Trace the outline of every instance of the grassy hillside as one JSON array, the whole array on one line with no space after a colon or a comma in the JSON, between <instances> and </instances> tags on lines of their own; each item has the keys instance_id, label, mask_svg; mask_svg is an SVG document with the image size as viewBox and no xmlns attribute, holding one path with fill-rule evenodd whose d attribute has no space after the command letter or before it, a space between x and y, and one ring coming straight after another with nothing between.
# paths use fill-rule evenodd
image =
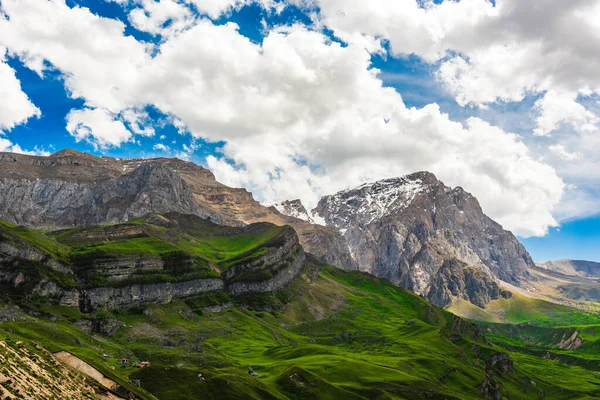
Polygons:
<instances>
[{"instance_id":1,"label":"grassy hillside","mask_svg":"<svg viewBox=\"0 0 600 400\"><path fill-rule=\"evenodd\" d=\"M165 304L83 314L76 308L56 305L44 298L35 298L25 292L0 287L0 339L14 349L17 343L32 354L45 355L39 346L53 353L65 351L77 356L120 385L120 395L149 399L250 399L475 399L486 398L537 399L600 399L600 341L600 319L597 315L518 295L497 301L484 310L458 300L453 309L481 322L460 318L385 280L355 271L344 271L309 260L302 276L278 293L237 296L218 291ZM0 225L2 238L18 246L33 246L58 259L72 261L91 285L98 263L133 258L164 260L165 269L144 271L142 278L172 280L222 273L233 265L261 254L269 248L280 246L287 228L260 223L242 228L221 227L202 220L171 215L166 217L152 216L125 224L74 229L51 233L27 230L8 224ZM50 280L66 283L60 273L34 261L1 266L5 268L26 268L27 273L49 274ZM37 379L30 366L23 364L22 375ZM148 368L137 367L142 360L151 362ZM85 283L71 281L70 286ZM131 362L118 363L124 357ZM113 284L130 284L128 280ZM248 374L249 368L259 376Z\"/></svg>"},{"instance_id":2,"label":"grassy hillside","mask_svg":"<svg viewBox=\"0 0 600 400\"><path fill-rule=\"evenodd\" d=\"M242 228L221 226L194 216L185 216L177 214L169 214L165 216L152 215L117 225L101 226L71 229L57 232L50 235L57 242L64 246L69 246L76 257L99 254L106 256L129 256L133 255L162 256L175 252L183 252L220 265L225 265L234 259L259 253L267 247L273 247L278 244L277 239L287 228L264 223L255 224Z\"/></svg>"},{"instance_id":3,"label":"grassy hillside","mask_svg":"<svg viewBox=\"0 0 600 400\"><path fill-rule=\"evenodd\" d=\"M2 261L2 267L7 270L21 272L35 280L44 277L62 287L69 288L78 287L83 288L167 282L218 277L231 266L255 259L282 245L284 238L291 228L259 223L243 227L233 227L221 226L193 216L185 216L174 213L163 216L153 215L116 225L83 227L52 232L43 232L14 225L0 220L0 241L5 241L27 253L30 248L71 268L71 273L50 268L42 262L31 259L26 255L20 262ZM129 270L124 270L131 275L126 278L112 279L103 265L117 264L129 259ZM269 275L273 272L268 270L262 275ZM240 275L236 279L243 280L244 276Z\"/></svg>"},{"instance_id":4,"label":"grassy hillside","mask_svg":"<svg viewBox=\"0 0 600 400\"><path fill-rule=\"evenodd\" d=\"M600 324L600 314L591 311L587 311L539 299L531 298L518 293L512 293L511 297L507 299L502 298L491 302L483 309L461 299L457 299L447 310L467 318L480 321L515 324L526 324L534 326L545 327Z\"/></svg>"},{"instance_id":5,"label":"grassy hillside","mask_svg":"<svg viewBox=\"0 0 600 400\"><path fill-rule=\"evenodd\" d=\"M600 397L600 379L593 365L543 358L547 352L575 359L584 353L583 360L597 349L595 331L586 330L584 348L572 351L556 349L550 328L523 328L502 324L478 325L459 318L388 282L364 274L323 267L313 284L307 275L279 294L232 298L216 294L207 297L95 315L84 315L73 309L30 300L21 303L22 315L13 321L0 323L0 339L40 344L53 352L66 350L82 358L142 398L181 399L225 398L286 399L417 399L421 398L478 399L485 395L478 388L486 376L491 380L488 389L498 383L500 395L514 399L584 399ZM75 321L108 319L120 320L125 325L109 338L85 333L73 325ZM490 365L496 355L506 353L514 363L515 373L504 364ZM116 363L123 356L135 362L150 361L152 366L143 369ZM203 305L231 302L236 306L218 312L203 310ZM547 341L533 344L535 334ZM259 377L248 375L248 367L252 367ZM131 385L131 381L139 380L141 388Z\"/></svg>"}]
</instances>

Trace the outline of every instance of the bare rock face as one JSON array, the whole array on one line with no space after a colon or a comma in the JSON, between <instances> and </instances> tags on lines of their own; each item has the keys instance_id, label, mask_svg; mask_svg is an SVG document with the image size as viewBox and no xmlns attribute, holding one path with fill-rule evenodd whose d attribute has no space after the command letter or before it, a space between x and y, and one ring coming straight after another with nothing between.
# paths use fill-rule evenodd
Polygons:
<instances>
[{"instance_id":1,"label":"bare rock face","mask_svg":"<svg viewBox=\"0 0 600 400\"><path fill-rule=\"evenodd\" d=\"M514 236L484 214L475 198L460 187L452 189L446 186L431 173L421 172L399 178L383 180L322 198L312 213L324 219L327 225L338 229L346 241L360 269L391 280L426 297L438 305L447 306L453 297L461 297L481 306L503 294L497 285L496 278L518 286L528 275L528 268L534 266L533 260Z\"/></svg>"},{"instance_id":2,"label":"bare rock face","mask_svg":"<svg viewBox=\"0 0 600 400\"><path fill-rule=\"evenodd\" d=\"M63 227L122 222L151 213L163 213L171 211L198 215L216 222L221 222L218 214L204 209L195 203L190 188L175 172L159 163L148 163L141 165L129 173L95 184L45 179L28 180L24 179L0 179L0 215L16 223L32 226Z\"/></svg>"},{"instance_id":3,"label":"bare rock face","mask_svg":"<svg viewBox=\"0 0 600 400\"><path fill-rule=\"evenodd\" d=\"M356 268L358 264L350 257L346 244L337 229L316 225L302 219L282 214L276 208L263 206L245 189L231 188L218 182L210 171L193 163L177 159L162 158L150 159L118 159L107 157L97 157L68 149L46 157L29 156L11 153L0 153L0 218L31 227L59 228L121 222L150 213L161 214L171 212L196 215L222 225L239 226L260 222L269 222L280 226L290 225L297 231L301 243L306 250L314 254L322 261L344 268Z\"/></svg>"}]
</instances>

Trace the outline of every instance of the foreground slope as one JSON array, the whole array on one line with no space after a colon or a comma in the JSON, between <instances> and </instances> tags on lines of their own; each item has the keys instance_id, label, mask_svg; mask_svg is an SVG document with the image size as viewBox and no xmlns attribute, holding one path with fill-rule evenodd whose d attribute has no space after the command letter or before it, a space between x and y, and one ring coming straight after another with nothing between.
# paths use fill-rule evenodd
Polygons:
<instances>
[{"instance_id":1,"label":"foreground slope","mask_svg":"<svg viewBox=\"0 0 600 400\"><path fill-rule=\"evenodd\" d=\"M260 285L277 277L282 268L270 269L271 264L287 269L303 250L288 235L291 229L265 224L236 228L220 226L191 216L154 214L122 224L43 232L3 223L0 270L5 278L0 295L0 341L12 349L21 345L34 365L16 363L7 380L0 380L0 387L13 394L15 376L29 376L33 387L44 387L47 374L61 375L78 365L90 379L72 389L85 394L74 398L113 396L117 398L165 399L242 398L267 399L406 399L435 398L458 399L583 399L600 397L596 330L600 333L600 317L580 311L572 326L558 326L561 315L527 315L527 307L511 318L527 318L537 325L512 325L472 322L455 316L391 282L356 271L344 271L319 263L308 254L294 277L280 286ZM67 306L55 288L78 291L80 300L89 299L92 291L118 289L131 295L128 302L77 302ZM194 291L206 279L219 280L223 285L204 292ZM231 289L237 283L257 285L262 291L245 292ZM165 290L182 282L191 283L179 296ZM277 263L262 262L277 254ZM239 265L255 266L235 271ZM281 254L296 255L291 261ZM33 374L37 367L47 372Z\"/></svg>"},{"instance_id":2,"label":"foreground slope","mask_svg":"<svg viewBox=\"0 0 600 400\"><path fill-rule=\"evenodd\" d=\"M124 397L175 399L229 398L282 399L375 399L418 399L435 398L458 399L504 398L519 399L587 399L600 397L600 378L595 371L600 361L594 351L596 338L591 327L581 330L586 345L575 350L561 349L560 344L578 328L543 328L500 325L477 325L459 318L388 282L361 273L321 267L317 274L311 269L300 280L273 296L201 296L167 304L115 310L111 313L82 314L76 309L39 302L33 298L19 299L4 296L3 302L19 301L20 315L0 324L0 338L11 342L22 341L27 347L37 343L54 352L67 351L89 363L119 385L115 390ZM108 338L88 330L83 322L96 323L103 320L118 321L122 326ZM138 368L136 363L149 360L150 367ZM248 375L248 367L260 376ZM125 364L117 362L125 357L130 361Z\"/></svg>"}]
</instances>

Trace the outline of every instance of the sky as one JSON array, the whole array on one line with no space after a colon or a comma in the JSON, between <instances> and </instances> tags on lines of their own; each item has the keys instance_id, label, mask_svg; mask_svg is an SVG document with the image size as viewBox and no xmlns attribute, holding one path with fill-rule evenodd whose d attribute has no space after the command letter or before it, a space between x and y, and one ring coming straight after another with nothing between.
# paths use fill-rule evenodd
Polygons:
<instances>
[{"instance_id":1,"label":"sky","mask_svg":"<svg viewBox=\"0 0 600 400\"><path fill-rule=\"evenodd\" d=\"M0 11L0 150L44 155L66 148L115 157L180 157L208 167L226 185L248 188L261 203L300 198L308 208L314 207L321 196L370 181L428 169L449 186L461 186L478 198L485 213L516 234L538 261L571 257L600 261L600 131L600 0L443 0L67 0L1 0Z\"/></svg>"}]
</instances>

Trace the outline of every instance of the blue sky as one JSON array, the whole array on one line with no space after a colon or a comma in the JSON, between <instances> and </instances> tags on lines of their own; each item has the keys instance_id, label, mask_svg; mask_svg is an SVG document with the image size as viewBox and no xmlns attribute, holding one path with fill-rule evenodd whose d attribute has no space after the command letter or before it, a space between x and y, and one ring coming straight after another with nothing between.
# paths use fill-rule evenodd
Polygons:
<instances>
[{"instance_id":1,"label":"blue sky","mask_svg":"<svg viewBox=\"0 0 600 400\"><path fill-rule=\"evenodd\" d=\"M600 223L598 138L598 97L586 67L595 42L593 21L577 21L579 38L588 38L590 49L578 57L578 42L560 34L562 23L533 18L521 27L518 12L527 12L527 6L513 0L498 2L418 2L411 0L381 2L384 12L357 0L341 4L331 0L299 1L242 0L178 1L129 1L53 0L41 7L33 0L5 0L0 7L5 16L0 22L0 57L6 47L0 78L13 84L7 95L12 108L0 112L3 150L49 153L68 147L87 152L118 157L178 156L211 168L223 183L249 188L261 202L300 197L310 208L320 196L370 180L429 169L450 185L460 185L480 199L485 212L519 235L536 261L563 258L600 260ZM544 68L559 51L574 55L560 63L566 70ZM502 32L501 20L515 29ZM543 42L547 51L536 53Z\"/></svg>"}]
</instances>

